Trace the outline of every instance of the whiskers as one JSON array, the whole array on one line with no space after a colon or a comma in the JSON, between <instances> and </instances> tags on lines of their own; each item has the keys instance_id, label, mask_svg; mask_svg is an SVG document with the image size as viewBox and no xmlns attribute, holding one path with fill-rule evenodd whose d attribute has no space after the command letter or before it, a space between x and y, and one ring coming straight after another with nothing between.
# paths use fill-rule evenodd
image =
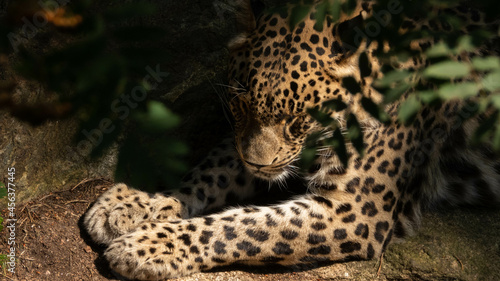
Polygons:
<instances>
[{"instance_id":1,"label":"whiskers","mask_svg":"<svg viewBox=\"0 0 500 281\"><path fill-rule=\"evenodd\" d=\"M234 88L234 87L220 83L217 83L213 84L210 80L210 84L214 90L218 97L222 105L224 117L228 122L230 126L232 131L234 132L234 128L232 120L232 115L229 104L230 100L228 99L230 98L226 88ZM238 90L240 89L235 89Z\"/></svg>"},{"instance_id":2,"label":"whiskers","mask_svg":"<svg viewBox=\"0 0 500 281\"><path fill-rule=\"evenodd\" d=\"M297 178L300 177L300 168L292 163L287 167L287 171L289 175L293 178Z\"/></svg>"},{"instance_id":3,"label":"whiskers","mask_svg":"<svg viewBox=\"0 0 500 281\"><path fill-rule=\"evenodd\" d=\"M300 156L297 156L291 163L283 167L283 172L276 177L271 180L273 184L276 184L280 191L282 191L288 189L287 183L288 183L287 179L292 178L299 178L301 177L300 172L300 167L296 166L295 163L299 160ZM271 185L268 187L271 188Z\"/></svg>"},{"instance_id":4,"label":"whiskers","mask_svg":"<svg viewBox=\"0 0 500 281\"><path fill-rule=\"evenodd\" d=\"M236 93L233 95L231 95L233 99L238 96L246 92L247 92L247 90L243 84L241 82L237 81L236 82L238 85L238 87L221 83L217 83L216 85L222 88L227 89L231 89L233 93ZM226 98L227 97L230 95L226 94Z\"/></svg>"},{"instance_id":5,"label":"whiskers","mask_svg":"<svg viewBox=\"0 0 500 281\"><path fill-rule=\"evenodd\" d=\"M275 187L279 188L280 192L288 189L288 179L293 178L300 177L300 168L290 163L289 165L282 167L280 172L272 173L268 171L256 171L255 173L257 177L261 176L267 180L268 184L268 190Z\"/></svg>"},{"instance_id":6,"label":"whiskers","mask_svg":"<svg viewBox=\"0 0 500 281\"><path fill-rule=\"evenodd\" d=\"M273 183L276 184L280 191L286 190L287 189L286 176L281 176L274 180L273 179ZM269 184L269 191L271 188L271 181Z\"/></svg>"}]
</instances>

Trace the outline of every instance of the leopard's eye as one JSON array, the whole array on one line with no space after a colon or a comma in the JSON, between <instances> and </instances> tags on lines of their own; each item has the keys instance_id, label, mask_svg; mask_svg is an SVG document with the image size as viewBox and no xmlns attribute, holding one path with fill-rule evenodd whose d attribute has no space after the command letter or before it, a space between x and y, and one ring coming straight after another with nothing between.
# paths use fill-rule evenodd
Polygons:
<instances>
[{"instance_id":1,"label":"leopard's eye","mask_svg":"<svg viewBox=\"0 0 500 281\"><path fill-rule=\"evenodd\" d=\"M300 116L287 116L287 117L283 119L285 123L284 130L284 134L286 139L293 140L300 138L303 134L302 126L302 122L303 118Z\"/></svg>"},{"instance_id":2,"label":"leopard's eye","mask_svg":"<svg viewBox=\"0 0 500 281\"><path fill-rule=\"evenodd\" d=\"M287 126L293 122L295 117L294 116L281 113L280 113L275 116L276 120L279 120L279 123L283 125L283 126Z\"/></svg>"},{"instance_id":3,"label":"leopard's eye","mask_svg":"<svg viewBox=\"0 0 500 281\"><path fill-rule=\"evenodd\" d=\"M284 128L284 133L286 138L291 140L295 140L304 138L309 133L312 128L313 123L311 117L307 114L302 115L290 116L286 119L286 124Z\"/></svg>"},{"instance_id":4,"label":"leopard's eye","mask_svg":"<svg viewBox=\"0 0 500 281\"><path fill-rule=\"evenodd\" d=\"M293 123L290 124L290 128L289 130L291 135L295 138L300 138L304 133L302 123L298 118L296 119L295 119Z\"/></svg>"},{"instance_id":5,"label":"leopard's eye","mask_svg":"<svg viewBox=\"0 0 500 281\"><path fill-rule=\"evenodd\" d=\"M242 114L244 114L248 112L248 105L246 101L242 98L240 98L237 96L231 99L229 103L230 109L233 114L237 113Z\"/></svg>"},{"instance_id":6,"label":"leopard's eye","mask_svg":"<svg viewBox=\"0 0 500 281\"><path fill-rule=\"evenodd\" d=\"M249 113L249 108L248 104L244 98L241 98L237 96L230 100L229 104L232 115L234 119L235 130L238 131L246 126L248 111Z\"/></svg>"},{"instance_id":7,"label":"leopard's eye","mask_svg":"<svg viewBox=\"0 0 500 281\"><path fill-rule=\"evenodd\" d=\"M293 123L297 118L296 116L287 116L283 119L285 120L285 124L289 126L289 125Z\"/></svg>"}]
</instances>

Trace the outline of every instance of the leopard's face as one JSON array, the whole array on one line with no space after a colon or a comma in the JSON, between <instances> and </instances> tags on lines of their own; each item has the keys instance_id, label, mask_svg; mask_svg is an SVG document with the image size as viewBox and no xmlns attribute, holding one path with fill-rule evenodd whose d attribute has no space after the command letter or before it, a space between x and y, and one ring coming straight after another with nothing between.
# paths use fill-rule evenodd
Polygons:
<instances>
[{"instance_id":1,"label":"leopard's face","mask_svg":"<svg viewBox=\"0 0 500 281\"><path fill-rule=\"evenodd\" d=\"M303 144L308 133L315 128L314 123L307 114L287 111L276 114L271 114L265 118L258 110L253 102L248 97L252 94L244 94L234 97L231 103L231 108L235 121L235 138L236 148L244 164L258 177L269 180L279 180L284 178L295 168L291 165L298 157L302 149Z\"/></svg>"},{"instance_id":2,"label":"leopard's face","mask_svg":"<svg viewBox=\"0 0 500 281\"><path fill-rule=\"evenodd\" d=\"M278 180L287 175L293 167L292 163L298 158L308 134L319 129L319 125L307 114L307 109L317 106L329 99L340 98L348 102L352 98L340 84L341 77L349 74L356 68L344 66L351 62L346 61L343 53L334 47L336 39L334 34L313 30L314 20L307 20L291 31L285 15L268 15L256 20L256 28L234 40L230 45L231 57L229 69L230 93L230 106L235 122L235 137L237 150L245 165L258 177L270 180Z\"/></svg>"}]
</instances>

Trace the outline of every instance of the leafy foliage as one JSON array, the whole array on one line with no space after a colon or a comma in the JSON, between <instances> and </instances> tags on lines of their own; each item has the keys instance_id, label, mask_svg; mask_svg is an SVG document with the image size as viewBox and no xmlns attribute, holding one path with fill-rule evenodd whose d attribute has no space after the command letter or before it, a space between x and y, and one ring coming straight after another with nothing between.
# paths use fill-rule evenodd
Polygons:
<instances>
[{"instance_id":1,"label":"leafy foliage","mask_svg":"<svg viewBox=\"0 0 500 281\"><path fill-rule=\"evenodd\" d=\"M382 110L383 106L406 97L399 108L398 119L405 124L410 124L421 109L426 106L435 106L452 99L461 99L478 106L479 110L472 114L484 114L488 117L478 129L474 140L490 140L495 149L500 149L500 132L498 114L500 107L500 58L493 53L483 57L471 55L480 47L492 50L498 47L493 39L500 36L499 25L468 27L466 20L452 11L452 8L467 12L477 8L484 13L485 22L492 22L496 16L494 11L498 11L499 4L492 0L480 0L473 3L467 2L472 7L460 6L460 0L441 1L437 0L407 1L398 2L400 7L394 6L394 1L379 0L374 7L372 15L362 21L354 22L350 29L341 34L343 48L352 52L376 42L378 47L375 54L382 65L383 76L372 84L384 95L384 102L379 105L367 97L361 98L362 107L375 118L383 122L389 121L389 116ZM324 22L328 20L336 25L340 24L337 20L341 13L351 14L357 1L353 0L323 0L317 5L298 5L292 11L293 27L315 10L316 29L321 32ZM359 124L349 115L352 121L348 122L344 135L346 140L350 141L362 156L363 144L360 138ZM319 114L316 109L309 112L318 122L332 131L334 135L339 134L339 128L330 126L336 121L330 119L327 113ZM342 77L342 86L354 95L359 95L364 86L354 77ZM359 58L359 68L361 77L369 76L372 70L365 51ZM430 28L414 29L407 18L428 19ZM344 146L338 137L332 145L344 164L346 164ZM414 68L404 67L406 62L428 62L424 65ZM314 145L309 141L304 157L309 158ZM434 41L433 44L420 43L420 48L410 48L411 42L423 42ZM389 44L389 50L383 48ZM471 58L463 60L463 56ZM359 40L360 34L363 40Z\"/></svg>"},{"instance_id":2,"label":"leafy foliage","mask_svg":"<svg viewBox=\"0 0 500 281\"><path fill-rule=\"evenodd\" d=\"M6 187L4 183L0 182L0 199L7 197L8 193Z\"/></svg>"},{"instance_id":3,"label":"leafy foliage","mask_svg":"<svg viewBox=\"0 0 500 281\"><path fill-rule=\"evenodd\" d=\"M92 157L98 157L115 142L124 138L121 142L118 169L116 173L118 179L125 180L139 188L151 189L158 185L173 186L180 173L185 167L180 158L188 149L167 133L179 123L179 118L160 103L150 101L149 92L168 77L168 73L161 72L160 62L169 61L169 54L156 43L166 34L161 28L144 24L144 18L153 15L157 9L149 2L134 1L112 5L90 0L58 1L59 5L44 5L45 1L24 0L22 5L12 4L0 25L0 37L8 40L0 40L0 56L17 51L16 69L18 75L41 83L47 92L56 94L57 98L50 103L27 105L16 104L12 98L13 83L0 85L0 90L3 95L0 101L0 108L8 111L14 116L36 126L48 120L76 116L80 121L79 133L75 138L76 147L85 147L90 149L76 149L78 157L87 157L89 150ZM56 34L60 39L57 43L45 48L35 48L39 34ZM162 140L139 149L138 144L161 135ZM166 166L170 168L145 179L151 167L162 168ZM34 19L43 14L47 22L38 23Z\"/></svg>"},{"instance_id":4,"label":"leafy foliage","mask_svg":"<svg viewBox=\"0 0 500 281\"><path fill-rule=\"evenodd\" d=\"M175 183L180 180L179 176L188 169L186 165L182 160L182 156L188 153L188 147L182 142L167 136L168 132L179 124L180 118L175 115L160 102L150 101L145 112L138 112L134 114L133 118L137 127L129 133L124 143L119 155L116 177L117 181L123 181L130 182L133 186L160 187L168 188L170 186L162 186L166 183ZM162 178L162 182L157 180Z\"/></svg>"},{"instance_id":5,"label":"leafy foliage","mask_svg":"<svg viewBox=\"0 0 500 281\"><path fill-rule=\"evenodd\" d=\"M6 268L6 264L9 260L8 256L5 254L0 254L0 264L1 268Z\"/></svg>"},{"instance_id":6,"label":"leafy foliage","mask_svg":"<svg viewBox=\"0 0 500 281\"><path fill-rule=\"evenodd\" d=\"M301 156L301 167L308 167L313 164L318 152L318 147L325 146L329 146L334 148L340 161L345 165L347 165L349 157L348 155L344 136L341 131L339 122L331 116L332 113L341 111L347 108L347 105L339 99L334 99L324 102L321 108L312 108L308 109L308 113L325 128L324 132L316 132L309 135L306 140L304 150ZM358 121L353 121L356 123L352 125L352 132L350 133L353 139L362 135L361 130L356 131L355 127ZM328 133L333 131L333 134Z\"/></svg>"}]
</instances>

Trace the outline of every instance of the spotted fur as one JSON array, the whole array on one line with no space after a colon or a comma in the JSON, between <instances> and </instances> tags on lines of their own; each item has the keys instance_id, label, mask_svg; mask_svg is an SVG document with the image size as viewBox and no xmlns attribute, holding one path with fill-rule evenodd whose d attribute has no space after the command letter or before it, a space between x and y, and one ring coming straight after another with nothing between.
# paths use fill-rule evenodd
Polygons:
<instances>
[{"instance_id":1,"label":"spotted fur","mask_svg":"<svg viewBox=\"0 0 500 281\"><path fill-rule=\"evenodd\" d=\"M172 193L147 194L119 184L103 194L85 215L84 225L94 241L108 246L105 255L113 270L125 277L144 280L160 280L189 274L232 263L289 265L322 261L340 261L378 258L393 239L412 233L419 226L421 210L431 204L468 204L497 203L500 197L500 161L487 145L476 147L469 146L467 141L484 116L470 118L476 109L461 101L450 101L439 106L423 108L410 126L404 126L395 121L399 101L387 107L392 122L383 124L371 118L359 105L362 95L380 103L382 95L370 85L381 75L378 60L372 56L373 44L355 51L346 50L339 37L355 21L363 20L371 11L371 2L361 1L352 16L343 15L338 26L327 22L322 32L312 29L315 21L308 17L292 31L288 23L289 11L278 14L260 14L261 8L246 0L240 3L239 25L242 33L230 43L231 60L229 65L230 105L235 121L235 139L227 141L212 151L209 156L186 177L180 189ZM266 207L235 208L213 214L201 215L232 202L251 197L255 194L255 178L278 182L293 173L293 165L303 148L306 135L322 128L305 112L310 108L337 97L349 106L343 111L331 114L344 127L347 114L354 114L364 129L365 153L363 158L348 144L348 151L355 157L345 168L333 151L323 151L309 172L301 175L307 182L308 193L282 203ZM362 85L361 94L353 95L340 85L345 76L354 76ZM360 53L367 52L372 71L367 75L360 75L357 65ZM407 20L402 28L426 28L427 22ZM462 10L476 23L481 21L481 16L470 10ZM401 67L413 68L425 65L426 61L411 61ZM416 42L414 48L426 48L426 42Z\"/></svg>"}]
</instances>

